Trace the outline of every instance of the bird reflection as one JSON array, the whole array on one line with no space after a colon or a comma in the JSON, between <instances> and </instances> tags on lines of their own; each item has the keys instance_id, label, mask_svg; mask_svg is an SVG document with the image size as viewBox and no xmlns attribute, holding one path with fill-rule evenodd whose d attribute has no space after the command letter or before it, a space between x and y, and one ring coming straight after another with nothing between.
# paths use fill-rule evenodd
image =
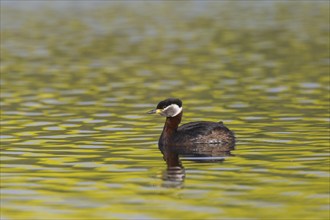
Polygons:
<instances>
[{"instance_id":1,"label":"bird reflection","mask_svg":"<svg viewBox=\"0 0 330 220\"><path fill-rule=\"evenodd\" d=\"M161 184L165 187L174 188L182 188L185 177L185 170L179 158L179 154L176 152L170 147L164 147L161 151L163 155L164 160L165 160L167 165L167 169L163 172L162 178L163 180L163 184Z\"/></svg>"},{"instance_id":2,"label":"bird reflection","mask_svg":"<svg viewBox=\"0 0 330 220\"><path fill-rule=\"evenodd\" d=\"M191 160L195 162L201 162L205 163L216 162L220 162L224 161L226 157L235 156L229 151L224 151L216 144L192 144L194 145L174 146L160 146L159 148L167 165L167 167L162 176L163 183L162 186L172 188L182 188L186 176L185 174L185 170L180 159L185 160Z\"/></svg>"}]
</instances>

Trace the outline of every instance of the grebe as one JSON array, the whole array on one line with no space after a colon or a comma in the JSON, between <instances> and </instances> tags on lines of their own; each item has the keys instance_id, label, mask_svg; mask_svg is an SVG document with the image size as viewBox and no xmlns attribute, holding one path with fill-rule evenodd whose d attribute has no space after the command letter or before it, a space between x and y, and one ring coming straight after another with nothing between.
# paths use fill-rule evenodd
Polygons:
<instances>
[{"instance_id":1,"label":"grebe","mask_svg":"<svg viewBox=\"0 0 330 220\"><path fill-rule=\"evenodd\" d=\"M234 133L224 126L223 122L206 122L208 121L191 122L183 125L179 127L183 113L182 108L182 100L175 98L169 98L160 102L159 102L156 108L148 112L148 114L152 114L156 113L166 117L166 119L164 127L158 143L160 149L169 146L173 147L177 146L180 147L180 146L191 149L190 147L199 146L198 148L208 146L215 147L219 150L224 151L229 151L234 149L235 142L235 138Z\"/></svg>"}]
</instances>

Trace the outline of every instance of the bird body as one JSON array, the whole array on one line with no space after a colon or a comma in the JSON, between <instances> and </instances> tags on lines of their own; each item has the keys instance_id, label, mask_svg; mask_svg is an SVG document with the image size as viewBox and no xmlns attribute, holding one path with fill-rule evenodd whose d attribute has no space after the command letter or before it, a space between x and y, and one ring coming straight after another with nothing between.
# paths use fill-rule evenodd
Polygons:
<instances>
[{"instance_id":1,"label":"bird body","mask_svg":"<svg viewBox=\"0 0 330 220\"><path fill-rule=\"evenodd\" d=\"M158 142L159 148L161 149L167 146L175 147L185 146L187 149L187 146L195 147L202 144L204 149L206 144L211 147L215 147L223 149L223 151L229 151L234 148L235 142L235 138L234 133L227 128L222 122L212 122L204 121L192 122L179 126L182 118L183 113L182 108L182 101L174 98L170 98L162 101L158 104L156 109L150 111L149 113L158 113L161 115L166 116L165 124L161 135Z\"/></svg>"}]
</instances>

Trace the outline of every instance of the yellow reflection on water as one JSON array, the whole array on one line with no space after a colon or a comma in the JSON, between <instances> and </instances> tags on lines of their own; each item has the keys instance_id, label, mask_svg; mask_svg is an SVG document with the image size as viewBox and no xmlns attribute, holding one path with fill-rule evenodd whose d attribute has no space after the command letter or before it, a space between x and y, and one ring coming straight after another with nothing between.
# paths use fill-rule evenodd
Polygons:
<instances>
[{"instance_id":1,"label":"yellow reflection on water","mask_svg":"<svg viewBox=\"0 0 330 220\"><path fill-rule=\"evenodd\" d=\"M16 3L1 2L1 134L1 217L5 219L151 219L165 218L170 219L268 218L329 219L329 108L328 4L320 2L271 2L246 4L242 2L135 2L128 3L111 2L78 4L66 2L46 8L31 7L16 8ZM198 120L222 121L237 134L237 147L232 156L210 163L182 159L184 178L174 183L165 176L167 167L157 144L165 118L148 116L144 113L166 97L178 97L184 101L183 123Z\"/></svg>"}]
</instances>

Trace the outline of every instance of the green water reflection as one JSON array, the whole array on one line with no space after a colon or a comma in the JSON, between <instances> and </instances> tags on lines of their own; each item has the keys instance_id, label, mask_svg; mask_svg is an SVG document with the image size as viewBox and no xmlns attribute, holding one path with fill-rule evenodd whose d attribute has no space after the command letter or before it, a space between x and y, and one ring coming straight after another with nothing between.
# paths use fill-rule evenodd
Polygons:
<instances>
[{"instance_id":1,"label":"green water reflection","mask_svg":"<svg viewBox=\"0 0 330 220\"><path fill-rule=\"evenodd\" d=\"M324 2L249 2L141 2L129 3L111 2L83 3L79 6L73 2L47 4L29 2L19 6L1 1L1 218L6 219L178 219L219 219L238 218L271 219L329 219L329 5ZM179 97L184 101L183 123L196 120L224 121L237 135L237 148L231 156L217 162L203 163L182 158L184 176L175 182L166 179L166 165L156 144L165 119L144 114L161 100L170 96Z\"/></svg>"}]
</instances>

